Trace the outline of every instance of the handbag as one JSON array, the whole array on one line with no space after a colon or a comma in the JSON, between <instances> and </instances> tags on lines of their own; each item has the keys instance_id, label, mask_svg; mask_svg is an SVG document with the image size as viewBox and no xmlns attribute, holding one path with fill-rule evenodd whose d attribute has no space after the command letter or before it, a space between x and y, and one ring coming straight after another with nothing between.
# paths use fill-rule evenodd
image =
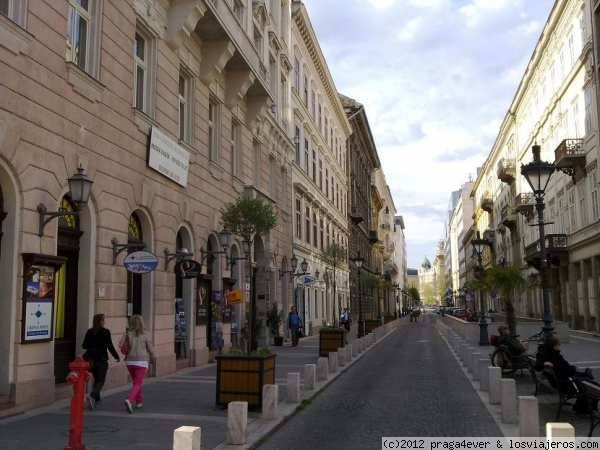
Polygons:
<instances>
[{"instance_id":1,"label":"handbag","mask_svg":"<svg viewBox=\"0 0 600 450\"><path fill-rule=\"evenodd\" d=\"M297 337L300 338L304 337L303 332L303 331L300 327L297 332Z\"/></svg>"},{"instance_id":2,"label":"handbag","mask_svg":"<svg viewBox=\"0 0 600 450\"><path fill-rule=\"evenodd\" d=\"M120 350L123 355L127 355L129 351L130 347L129 337L126 333L122 339L122 342L119 344Z\"/></svg>"}]
</instances>

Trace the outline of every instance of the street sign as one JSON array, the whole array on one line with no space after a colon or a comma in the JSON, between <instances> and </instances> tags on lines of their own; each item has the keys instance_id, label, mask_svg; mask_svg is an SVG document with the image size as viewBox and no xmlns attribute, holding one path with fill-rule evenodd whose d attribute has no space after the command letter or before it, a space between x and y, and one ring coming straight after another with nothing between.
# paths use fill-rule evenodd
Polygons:
<instances>
[{"instance_id":1,"label":"street sign","mask_svg":"<svg viewBox=\"0 0 600 450\"><path fill-rule=\"evenodd\" d=\"M135 251L137 252L130 253L125 259L123 264L127 271L138 274L144 274L152 271L156 268L158 264L158 260L156 256L152 253L147 251Z\"/></svg>"},{"instance_id":2,"label":"street sign","mask_svg":"<svg viewBox=\"0 0 600 450\"><path fill-rule=\"evenodd\" d=\"M310 286L315 284L316 280L317 279L313 276L309 275L303 275L299 277L298 278L298 284L301 284Z\"/></svg>"}]
</instances>

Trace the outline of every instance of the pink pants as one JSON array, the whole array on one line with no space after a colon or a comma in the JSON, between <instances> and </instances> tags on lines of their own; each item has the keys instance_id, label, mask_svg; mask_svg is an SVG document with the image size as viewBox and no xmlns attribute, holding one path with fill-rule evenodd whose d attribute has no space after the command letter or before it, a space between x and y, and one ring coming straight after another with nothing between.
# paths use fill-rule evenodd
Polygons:
<instances>
[{"instance_id":1,"label":"pink pants","mask_svg":"<svg viewBox=\"0 0 600 450\"><path fill-rule=\"evenodd\" d=\"M126 399L132 402L134 401L138 404L142 404L143 400L142 395L142 385L145 375L147 368L139 366L131 365L127 365L127 368L132 378L133 384L132 388L129 393Z\"/></svg>"}]
</instances>

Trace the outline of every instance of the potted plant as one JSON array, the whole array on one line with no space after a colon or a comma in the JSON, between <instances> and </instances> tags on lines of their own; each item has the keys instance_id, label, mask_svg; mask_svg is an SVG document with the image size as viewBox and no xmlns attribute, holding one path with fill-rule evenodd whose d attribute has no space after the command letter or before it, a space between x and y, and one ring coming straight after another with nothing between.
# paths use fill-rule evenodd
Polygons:
<instances>
[{"instance_id":1,"label":"potted plant","mask_svg":"<svg viewBox=\"0 0 600 450\"><path fill-rule=\"evenodd\" d=\"M322 327L319 331L319 356L324 357L328 357L330 352L336 352L340 348L345 348L347 329L343 327Z\"/></svg>"},{"instance_id":2,"label":"potted plant","mask_svg":"<svg viewBox=\"0 0 600 450\"><path fill-rule=\"evenodd\" d=\"M267 324L269 328L270 332L274 339L274 346L283 346L283 336L280 335L280 328L283 322L284 318L284 312L278 309L278 305L275 301L268 310L266 314Z\"/></svg>"},{"instance_id":3,"label":"potted plant","mask_svg":"<svg viewBox=\"0 0 600 450\"><path fill-rule=\"evenodd\" d=\"M275 384L275 354L267 347L262 347L256 351L248 353L240 349L233 349L225 355L216 356L217 366L216 401L216 406L223 408L233 401L246 401L250 409L260 410L262 406L263 385Z\"/></svg>"}]
</instances>

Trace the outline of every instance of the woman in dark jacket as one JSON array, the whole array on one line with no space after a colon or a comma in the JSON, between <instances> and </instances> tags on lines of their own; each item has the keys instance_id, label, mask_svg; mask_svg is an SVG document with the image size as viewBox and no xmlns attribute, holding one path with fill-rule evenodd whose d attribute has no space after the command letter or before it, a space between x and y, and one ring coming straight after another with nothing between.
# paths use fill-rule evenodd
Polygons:
<instances>
[{"instance_id":1,"label":"woman in dark jacket","mask_svg":"<svg viewBox=\"0 0 600 450\"><path fill-rule=\"evenodd\" d=\"M82 346L86 351L83 356L86 361L90 362L91 366L91 372L94 378L94 382L92 391L87 398L90 409L92 410L101 404L100 392L105 382L106 376L108 369L108 354L109 350L115 360L119 362L120 358L114 347L112 340L110 331L104 327L104 322L105 318L104 314L96 314L93 318L93 327L87 330Z\"/></svg>"}]
</instances>

